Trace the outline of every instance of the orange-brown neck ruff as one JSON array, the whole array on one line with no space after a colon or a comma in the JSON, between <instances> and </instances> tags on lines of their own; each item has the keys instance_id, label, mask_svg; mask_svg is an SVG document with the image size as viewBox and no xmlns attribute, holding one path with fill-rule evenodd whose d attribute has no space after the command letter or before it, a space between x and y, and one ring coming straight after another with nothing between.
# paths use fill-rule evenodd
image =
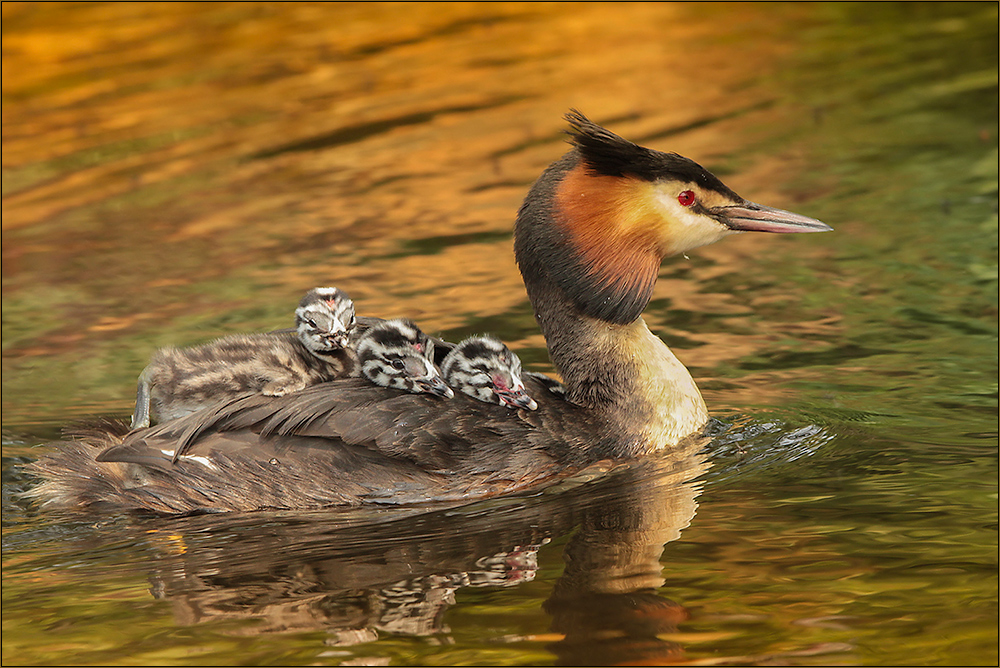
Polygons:
<instances>
[{"instance_id":1,"label":"orange-brown neck ruff","mask_svg":"<svg viewBox=\"0 0 1000 668\"><path fill-rule=\"evenodd\" d=\"M554 219L566 242L565 255L561 260L567 265L552 273L562 289L586 315L618 324L627 324L638 318L650 299L662 257L659 247L656 225L659 218L652 208L650 183L633 177L594 175L581 163L566 173L555 192Z\"/></svg>"}]
</instances>

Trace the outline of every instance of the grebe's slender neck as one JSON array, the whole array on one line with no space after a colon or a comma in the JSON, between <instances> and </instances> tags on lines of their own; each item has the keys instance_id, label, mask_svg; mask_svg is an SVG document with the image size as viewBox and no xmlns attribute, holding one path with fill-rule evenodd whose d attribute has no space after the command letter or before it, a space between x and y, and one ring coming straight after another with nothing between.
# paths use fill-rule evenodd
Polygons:
<instances>
[{"instance_id":1,"label":"grebe's slender neck","mask_svg":"<svg viewBox=\"0 0 1000 668\"><path fill-rule=\"evenodd\" d=\"M627 446L636 454L671 446L682 438L699 430L708 419L707 408L690 373L659 338L652 334L641 317L627 324L617 324L590 317L584 314L551 284L535 282L528 284L528 291L541 331L545 337L552 362L563 377L567 399L579 405L585 406L620 424L623 436L638 439Z\"/></svg>"}]
</instances>

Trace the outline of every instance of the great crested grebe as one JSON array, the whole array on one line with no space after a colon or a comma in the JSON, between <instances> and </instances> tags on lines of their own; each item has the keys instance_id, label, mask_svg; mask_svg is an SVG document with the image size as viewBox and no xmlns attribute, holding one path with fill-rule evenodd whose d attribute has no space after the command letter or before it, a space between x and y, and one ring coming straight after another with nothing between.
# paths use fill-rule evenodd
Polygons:
<instances>
[{"instance_id":1,"label":"great crested grebe","mask_svg":"<svg viewBox=\"0 0 1000 668\"><path fill-rule=\"evenodd\" d=\"M231 399L252 392L260 392L269 396L279 396L300 390L308 385L354 375L355 361L353 353L345 349L355 318L353 302L338 288L315 288L306 293L296 309L296 333L230 335L202 345L186 348L167 347L157 351L139 377L135 410L131 425L132 429L149 427L151 413L161 422L179 418L226 399Z\"/></svg>"},{"instance_id":2,"label":"great crested grebe","mask_svg":"<svg viewBox=\"0 0 1000 668\"><path fill-rule=\"evenodd\" d=\"M521 377L522 367L520 359L500 340L489 336L475 336L465 339L448 352L441 363L441 372L449 386L481 401L513 408L537 409L537 403L527 394Z\"/></svg>"},{"instance_id":3,"label":"great crested grebe","mask_svg":"<svg viewBox=\"0 0 1000 668\"><path fill-rule=\"evenodd\" d=\"M516 259L552 361L563 377L564 399L528 374L523 380L539 408L515 412L459 394L450 400L377 387L361 379L335 380L280 397L249 395L131 435L110 426L59 447L30 467L43 481L30 494L53 506L174 513L471 499L525 489L603 460L631 458L671 448L703 429L709 414L690 374L660 339L651 334L640 316L651 295L661 259L743 231L816 232L832 229L818 220L748 202L691 159L638 146L572 112L568 116L572 148L536 180L519 211L514 234ZM171 462L180 442L188 443L186 454Z\"/></svg>"}]
</instances>

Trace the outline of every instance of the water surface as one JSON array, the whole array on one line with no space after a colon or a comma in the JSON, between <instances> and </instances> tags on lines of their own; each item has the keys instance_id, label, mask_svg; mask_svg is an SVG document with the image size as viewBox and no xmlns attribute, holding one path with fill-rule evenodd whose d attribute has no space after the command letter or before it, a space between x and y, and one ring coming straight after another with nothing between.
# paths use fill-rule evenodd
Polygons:
<instances>
[{"instance_id":1,"label":"water surface","mask_svg":"<svg viewBox=\"0 0 1000 668\"><path fill-rule=\"evenodd\" d=\"M997 663L997 12L995 4L528 5L3 4L3 661L12 664L604 664L608 663L986 665ZM836 227L833 235L742 235L666 262L645 319L693 372L717 421L709 444L535 493L464 506L156 520L121 517L74 518L39 512L13 496L32 482L19 470L76 418L129 415L136 376L155 348L286 326L298 297L314 285L346 288L363 313L412 317L450 340L487 330L504 338L533 370L552 371L511 255L510 229L529 183L564 151L561 114L573 106L634 141L695 158L749 199L815 216Z\"/></svg>"}]
</instances>

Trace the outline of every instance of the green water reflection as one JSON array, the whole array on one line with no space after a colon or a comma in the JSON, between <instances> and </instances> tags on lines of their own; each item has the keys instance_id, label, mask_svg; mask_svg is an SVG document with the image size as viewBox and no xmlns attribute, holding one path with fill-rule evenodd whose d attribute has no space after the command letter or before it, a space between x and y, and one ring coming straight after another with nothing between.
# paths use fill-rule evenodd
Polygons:
<instances>
[{"instance_id":1,"label":"green water reflection","mask_svg":"<svg viewBox=\"0 0 1000 668\"><path fill-rule=\"evenodd\" d=\"M551 664L580 662L989 665L997 662L997 10L995 4L485 5L3 4L3 658L5 663ZM156 347L287 325L297 297L311 285L340 284L368 314L408 315L451 339L488 330L512 343L530 368L551 370L510 253L509 230L526 186L563 150L560 115L574 106L632 139L697 158L747 198L816 216L837 232L790 239L744 235L667 262L645 320L689 365L721 427L708 453L713 466L695 482L652 473L492 505L411 515L155 522L104 517L99 524L38 513L11 496L29 484L17 467L78 416L129 414L135 376ZM577 565L599 558L610 544L631 551L632 565L659 559L658 583L598 592ZM624 532L642 508L680 508L669 533L590 540L602 517ZM394 609L427 625L391 626ZM399 547L379 563L369 551ZM253 568L249 558L282 554Z\"/></svg>"}]
</instances>

